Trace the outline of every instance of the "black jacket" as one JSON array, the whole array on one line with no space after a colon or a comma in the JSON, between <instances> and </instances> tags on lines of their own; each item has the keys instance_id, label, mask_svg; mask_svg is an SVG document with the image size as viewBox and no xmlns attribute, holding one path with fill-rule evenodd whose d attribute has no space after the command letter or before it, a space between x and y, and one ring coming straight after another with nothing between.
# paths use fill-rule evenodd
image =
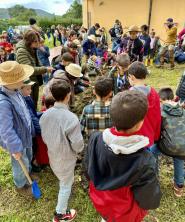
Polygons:
<instances>
[{"instance_id":1,"label":"black jacket","mask_svg":"<svg viewBox=\"0 0 185 222\"><path fill-rule=\"evenodd\" d=\"M102 133L96 133L92 134L89 141L86 158L86 167L88 175L93 183L97 190L114 190L123 187L131 186L135 199L138 203L141 208L146 209L154 209L160 206L161 195L160 186L156 174L156 163L152 153L151 153L145 149L141 149L135 153L127 155L123 154L115 154L106 144L103 140Z\"/></svg>"}]
</instances>

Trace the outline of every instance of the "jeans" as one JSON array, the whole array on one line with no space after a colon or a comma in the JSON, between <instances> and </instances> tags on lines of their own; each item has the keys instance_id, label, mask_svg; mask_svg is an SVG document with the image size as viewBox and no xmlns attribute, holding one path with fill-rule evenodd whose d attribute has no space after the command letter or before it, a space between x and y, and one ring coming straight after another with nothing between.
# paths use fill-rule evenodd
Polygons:
<instances>
[{"instance_id":1,"label":"jeans","mask_svg":"<svg viewBox=\"0 0 185 222\"><path fill-rule=\"evenodd\" d=\"M179 186L183 186L184 184L184 178L185 174L184 167L184 160L182 160L177 158L173 158L174 166L174 180L175 184ZM161 153L156 144L155 144L148 149L154 154L154 155L156 159L157 165L157 173L158 171L158 157Z\"/></svg>"},{"instance_id":2,"label":"jeans","mask_svg":"<svg viewBox=\"0 0 185 222\"><path fill-rule=\"evenodd\" d=\"M49 80L49 75L50 74L46 73L44 74L43 75L43 82L45 86L48 82Z\"/></svg>"},{"instance_id":3,"label":"jeans","mask_svg":"<svg viewBox=\"0 0 185 222\"><path fill-rule=\"evenodd\" d=\"M11 160L12 166L13 176L14 182L17 188L21 188L26 184L28 183L27 179L24 174L24 172L23 172L21 167L18 162L13 156L11 156ZM25 148L22 153L22 157L21 158L29 173L30 171L31 173L31 169L32 153L32 148Z\"/></svg>"},{"instance_id":4,"label":"jeans","mask_svg":"<svg viewBox=\"0 0 185 222\"><path fill-rule=\"evenodd\" d=\"M59 184L60 186L60 188L58 196L58 202L56 208L57 215L58 214L65 214L68 207L68 202L71 192L72 185L74 180L74 178L71 178L71 181L67 184L68 185L64 184L61 180Z\"/></svg>"},{"instance_id":5,"label":"jeans","mask_svg":"<svg viewBox=\"0 0 185 222\"><path fill-rule=\"evenodd\" d=\"M112 50L113 52L117 52L117 51L119 47L121 45L116 42L118 41L113 41L112 44Z\"/></svg>"}]
</instances>

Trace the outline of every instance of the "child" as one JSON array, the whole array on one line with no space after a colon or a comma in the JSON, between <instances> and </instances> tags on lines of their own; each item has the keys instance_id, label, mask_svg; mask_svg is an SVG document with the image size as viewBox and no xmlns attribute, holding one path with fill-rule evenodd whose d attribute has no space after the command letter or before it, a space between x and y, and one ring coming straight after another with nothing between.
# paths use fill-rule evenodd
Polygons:
<instances>
[{"instance_id":1,"label":"child","mask_svg":"<svg viewBox=\"0 0 185 222\"><path fill-rule=\"evenodd\" d=\"M144 135L148 137L150 141L149 147L150 146L151 146L158 141L160 137L161 121L160 101L159 96L155 89L147 85L146 84L146 77L148 73L147 69L143 63L139 62L136 61L129 66L128 73L129 81L132 87L131 86L130 90L134 90L142 92L147 96L149 106L148 107L148 111L146 117L145 115L144 123L140 130L140 135Z\"/></svg>"},{"instance_id":2,"label":"child","mask_svg":"<svg viewBox=\"0 0 185 222\"><path fill-rule=\"evenodd\" d=\"M50 67L50 63L49 59L50 55L49 47L44 45L44 39L41 39L40 42L40 48L38 48L37 54L38 52L38 57L42 65L46 67ZM43 80L46 85L49 80L49 74L47 73L43 75Z\"/></svg>"},{"instance_id":3,"label":"child","mask_svg":"<svg viewBox=\"0 0 185 222\"><path fill-rule=\"evenodd\" d=\"M146 25L142 25L141 28L142 34L140 36L140 40L142 41L144 48L143 61L144 59L143 63L144 61L145 66L148 66L149 55L150 51L150 47L151 39L148 33L148 26Z\"/></svg>"},{"instance_id":4,"label":"child","mask_svg":"<svg viewBox=\"0 0 185 222\"><path fill-rule=\"evenodd\" d=\"M109 77L112 78L113 82L114 90L114 95L115 95L119 92L130 88L130 84L128 80L128 68L130 64L130 59L128 55L129 54L124 53L117 56L116 61L117 61L117 65L112 68L109 74Z\"/></svg>"},{"instance_id":5,"label":"child","mask_svg":"<svg viewBox=\"0 0 185 222\"><path fill-rule=\"evenodd\" d=\"M90 196L95 208L99 212L106 222L141 222L147 213L147 209L154 209L159 207L161 196L160 188L155 171L155 159L151 153L144 149L149 143L149 139L144 136L140 136L138 133L144 121L144 119L148 109L146 96L142 93L138 91L124 91L115 96L112 101L110 112L114 127L110 129L106 129L103 133L94 133L90 138L87 153L87 168L90 179Z\"/></svg>"},{"instance_id":6,"label":"child","mask_svg":"<svg viewBox=\"0 0 185 222\"><path fill-rule=\"evenodd\" d=\"M128 54L130 58L131 63L135 61L139 61L142 62L143 60L143 45L142 41L138 38L138 34L140 31L138 27L134 25L134 26L129 27L128 33L129 31L129 37L124 38L120 44L121 52L129 53Z\"/></svg>"},{"instance_id":7,"label":"child","mask_svg":"<svg viewBox=\"0 0 185 222\"><path fill-rule=\"evenodd\" d=\"M53 96L56 101L54 106L46 111L42 116L40 120L41 130L43 139L46 144L48 148L48 152L50 165L54 173L60 181L60 188L58 196L58 201L54 217L53 222L66 221L72 221L76 216L76 210L68 210L68 200L71 192L71 188L74 180L74 170L76 163L77 153L83 151L83 139L81 133L79 121L77 117L72 113L68 109L68 105L70 98L71 91L69 83L63 80L54 80L50 88Z\"/></svg>"},{"instance_id":8,"label":"child","mask_svg":"<svg viewBox=\"0 0 185 222\"><path fill-rule=\"evenodd\" d=\"M112 96L112 81L110 78L100 77L96 80L94 91L96 98L93 102L92 104L85 106L85 107L82 114L80 122L82 127L82 131L88 138L92 132L95 131L102 131L112 126L112 122L110 116L110 99Z\"/></svg>"},{"instance_id":9,"label":"child","mask_svg":"<svg viewBox=\"0 0 185 222\"><path fill-rule=\"evenodd\" d=\"M65 67L69 65L70 63L74 63L74 59L72 55L68 52L65 53L61 56L60 57L59 63L54 67L55 70L53 71L52 76L53 77L54 72L58 70L63 70L65 73Z\"/></svg>"},{"instance_id":10,"label":"child","mask_svg":"<svg viewBox=\"0 0 185 222\"><path fill-rule=\"evenodd\" d=\"M182 126L179 121L181 120L182 122L183 109L177 103L172 100L174 100L174 96L173 92L171 88L162 88L159 92L160 97L161 101L161 108L163 120L162 129L164 129L166 135L166 132L170 132L168 127L172 127L174 132L171 134L167 135L168 136L167 140L173 140L173 143L179 143L174 145L178 146L179 144L183 144L183 138L179 138L183 135L184 137L184 134ZM183 193L184 185L184 160L177 158L173 158L174 164L174 183L173 187L174 191L174 195L177 197L182 197ZM158 161L158 156L161 152L156 148L158 147L153 147L151 150L154 154ZM159 144L164 146L164 144L163 143ZM176 136L177 138L174 137ZM181 140L182 142L179 141Z\"/></svg>"},{"instance_id":11,"label":"child","mask_svg":"<svg viewBox=\"0 0 185 222\"><path fill-rule=\"evenodd\" d=\"M50 108L54 106L55 100L53 97L54 96L47 96L45 99L45 110L43 111L45 111Z\"/></svg>"},{"instance_id":12,"label":"child","mask_svg":"<svg viewBox=\"0 0 185 222\"><path fill-rule=\"evenodd\" d=\"M17 192L23 195L28 196L32 196L32 192L31 187L28 182L18 162L21 158L30 174L31 172L32 148L32 135L34 134L34 130L32 126L32 123L30 114L23 97L18 91L23 85L23 81L29 78L33 74L34 70L31 66L25 65L21 65L16 62L12 61L8 61L0 64L0 108L0 145L4 148L10 153L11 157L12 169L13 173L13 177Z\"/></svg>"},{"instance_id":13,"label":"child","mask_svg":"<svg viewBox=\"0 0 185 222\"><path fill-rule=\"evenodd\" d=\"M37 113L34 103L31 97L32 87L32 86L36 83L29 80L27 80L21 88L21 94L23 95L30 113L32 121L35 131L35 135L33 138L33 144L32 148L33 150L32 169L33 172L37 172L37 173L41 171L41 165L49 164L49 163L46 146L45 148L41 137L41 130L39 122L40 116L43 114L41 113ZM39 157L41 156L42 158Z\"/></svg>"}]
</instances>

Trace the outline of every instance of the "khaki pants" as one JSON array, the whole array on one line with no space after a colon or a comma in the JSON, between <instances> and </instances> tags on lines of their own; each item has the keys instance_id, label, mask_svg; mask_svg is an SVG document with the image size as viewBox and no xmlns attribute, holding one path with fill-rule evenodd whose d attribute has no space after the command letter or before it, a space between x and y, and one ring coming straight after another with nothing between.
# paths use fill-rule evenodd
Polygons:
<instances>
[{"instance_id":1,"label":"khaki pants","mask_svg":"<svg viewBox=\"0 0 185 222\"><path fill-rule=\"evenodd\" d=\"M162 48L160 54L160 61L163 66L164 62L164 57L166 52L168 51L169 53L169 60L171 65L174 65L174 50L175 46L171 44L170 45L166 45L166 43Z\"/></svg>"}]
</instances>

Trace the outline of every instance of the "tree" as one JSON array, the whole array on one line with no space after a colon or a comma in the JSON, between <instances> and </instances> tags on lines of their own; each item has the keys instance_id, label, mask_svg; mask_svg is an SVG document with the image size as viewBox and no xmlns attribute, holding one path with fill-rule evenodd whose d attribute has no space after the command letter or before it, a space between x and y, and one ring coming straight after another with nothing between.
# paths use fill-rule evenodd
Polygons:
<instances>
[{"instance_id":1,"label":"tree","mask_svg":"<svg viewBox=\"0 0 185 222\"><path fill-rule=\"evenodd\" d=\"M34 9L28 9L23 6L19 5L15 5L14 7L8 9L9 13L11 17L11 18L15 18L19 21L23 21L27 20L31 17L36 17L37 15Z\"/></svg>"},{"instance_id":2,"label":"tree","mask_svg":"<svg viewBox=\"0 0 185 222\"><path fill-rule=\"evenodd\" d=\"M64 18L82 18L82 5L79 0L74 0L70 7L66 13L66 14L63 15Z\"/></svg>"}]
</instances>

